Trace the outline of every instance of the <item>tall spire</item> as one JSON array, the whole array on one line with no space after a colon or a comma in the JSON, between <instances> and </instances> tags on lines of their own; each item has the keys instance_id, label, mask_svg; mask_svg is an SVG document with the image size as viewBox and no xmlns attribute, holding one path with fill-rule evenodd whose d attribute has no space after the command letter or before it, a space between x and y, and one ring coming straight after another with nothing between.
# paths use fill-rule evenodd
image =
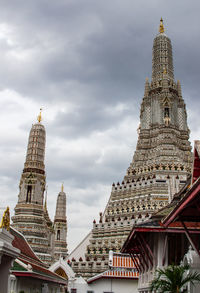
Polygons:
<instances>
[{"instance_id":1,"label":"tall spire","mask_svg":"<svg viewBox=\"0 0 200 293\"><path fill-rule=\"evenodd\" d=\"M152 81L155 82L159 81L163 79L163 72L167 72L167 78L173 80L174 80L173 64L172 49L171 40L164 33L164 27L162 18L161 17L159 29L159 34L155 37L153 47L152 69Z\"/></svg>"},{"instance_id":2,"label":"tall spire","mask_svg":"<svg viewBox=\"0 0 200 293\"><path fill-rule=\"evenodd\" d=\"M34 169L34 172L41 173L39 174L45 173L44 156L45 158L45 150L46 134L44 126L40 123L42 119L41 116L41 111L38 117L38 122L40 122L33 125L32 126L29 136L27 151L25 164L24 165L24 171L22 172L26 172L28 168L29 171Z\"/></svg>"},{"instance_id":3,"label":"tall spire","mask_svg":"<svg viewBox=\"0 0 200 293\"><path fill-rule=\"evenodd\" d=\"M54 255L55 259L59 259L60 256L64 257L67 256L67 243L66 239L67 235L67 229L66 210L66 195L64 191L64 187L62 183L61 190L61 191L58 195L57 200L56 211L54 220L55 238L55 244L54 242L55 250Z\"/></svg>"},{"instance_id":4,"label":"tall spire","mask_svg":"<svg viewBox=\"0 0 200 293\"><path fill-rule=\"evenodd\" d=\"M41 110L38 119L38 123L32 125L29 136L26 158L23 171L21 177L19 187L18 203L15 208L15 214L13 218L13 226L24 235L34 251L40 259L47 263L50 263L52 259L51 252L51 245L52 224L49 218L47 208L47 202L44 203L44 193L46 185L45 167L44 163L45 149L46 134L44 126L41 123Z\"/></svg>"}]
</instances>

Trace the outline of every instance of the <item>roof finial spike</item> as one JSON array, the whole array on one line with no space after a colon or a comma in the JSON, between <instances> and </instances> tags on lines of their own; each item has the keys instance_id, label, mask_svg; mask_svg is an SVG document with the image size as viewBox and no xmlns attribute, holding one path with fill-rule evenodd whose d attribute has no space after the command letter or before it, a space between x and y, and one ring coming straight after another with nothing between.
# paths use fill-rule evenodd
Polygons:
<instances>
[{"instance_id":1,"label":"roof finial spike","mask_svg":"<svg viewBox=\"0 0 200 293\"><path fill-rule=\"evenodd\" d=\"M48 186L46 186L46 191L45 198L44 209L47 210L47 192Z\"/></svg>"},{"instance_id":2,"label":"roof finial spike","mask_svg":"<svg viewBox=\"0 0 200 293\"><path fill-rule=\"evenodd\" d=\"M40 108L40 112L37 118L37 119L39 123L42 121L42 117L41 112L42 112L42 108Z\"/></svg>"},{"instance_id":3,"label":"roof finial spike","mask_svg":"<svg viewBox=\"0 0 200 293\"><path fill-rule=\"evenodd\" d=\"M0 223L0 228L4 228L8 230L9 232L10 228L10 214L9 207L6 207L8 208L4 211L3 216Z\"/></svg>"},{"instance_id":4,"label":"roof finial spike","mask_svg":"<svg viewBox=\"0 0 200 293\"><path fill-rule=\"evenodd\" d=\"M163 20L161 16L160 22L159 31L160 33L164 33L165 29L164 30Z\"/></svg>"},{"instance_id":5,"label":"roof finial spike","mask_svg":"<svg viewBox=\"0 0 200 293\"><path fill-rule=\"evenodd\" d=\"M64 184L62 182L61 188L61 192L64 192Z\"/></svg>"}]
</instances>

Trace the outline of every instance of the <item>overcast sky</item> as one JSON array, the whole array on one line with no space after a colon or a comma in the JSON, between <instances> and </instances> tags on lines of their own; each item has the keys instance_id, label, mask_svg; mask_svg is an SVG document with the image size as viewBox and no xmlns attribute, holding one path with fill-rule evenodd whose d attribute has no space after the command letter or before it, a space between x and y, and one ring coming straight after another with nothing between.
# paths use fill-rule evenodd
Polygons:
<instances>
[{"instance_id":1,"label":"overcast sky","mask_svg":"<svg viewBox=\"0 0 200 293\"><path fill-rule=\"evenodd\" d=\"M191 140L200 139L200 119L199 115L200 103L200 16L200 0L174 0L83 0L39 0L29 1L25 0L5 1L0 0L1 5L0 14L0 125L0 194L1 206L10 206L12 213L17 201L19 182L24 163L30 126L35 122L41 106L43 110L43 122L47 133L46 156L45 160L48 190L48 205L50 216L53 221L57 195L63 181L67 197L68 243L70 252L91 229L93 219L99 220L99 212L103 211L110 195L112 182L122 181L125 172L131 161L136 146L140 106L144 91L145 76L151 78L152 47L153 39L158 31L160 17L163 17L167 35L171 38L173 48L175 79L180 79L188 113L188 123L191 130Z\"/></svg>"}]
</instances>

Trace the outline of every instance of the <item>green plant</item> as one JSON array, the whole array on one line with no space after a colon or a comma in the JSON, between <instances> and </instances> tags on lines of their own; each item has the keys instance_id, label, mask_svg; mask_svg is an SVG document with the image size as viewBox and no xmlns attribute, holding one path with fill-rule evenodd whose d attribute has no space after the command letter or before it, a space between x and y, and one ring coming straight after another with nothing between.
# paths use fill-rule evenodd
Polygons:
<instances>
[{"instance_id":1,"label":"green plant","mask_svg":"<svg viewBox=\"0 0 200 293\"><path fill-rule=\"evenodd\" d=\"M194 281L199 281L200 283L200 274L196 272L193 273L188 271L190 267L187 265L182 265L178 266L174 265L171 265L166 268L162 269L157 269L156 271L156 275L157 275L154 279L151 284L151 292L154 291L158 293L158 292L165 293L177 293L184 292L182 288L190 282L195 286Z\"/></svg>"}]
</instances>

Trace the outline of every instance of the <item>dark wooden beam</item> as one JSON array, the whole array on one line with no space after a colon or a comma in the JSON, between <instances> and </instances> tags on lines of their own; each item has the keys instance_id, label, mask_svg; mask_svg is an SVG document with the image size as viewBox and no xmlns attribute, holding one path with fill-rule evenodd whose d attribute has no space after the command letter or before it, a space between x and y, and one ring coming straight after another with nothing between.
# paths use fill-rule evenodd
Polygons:
<instances>
[{"instance_id":1,"label":"dark wooden beam","mask_svg":"<svg viewBox=\"0 0 200 293\"><path fill-rule=\"evenodd\" d=\"M149 245L146 241L142 234L140 234L140 236L142 240L145 244L145 245L153 260L154 260L154 256L152 251Z\"/></svg>"},{"instance_id":2,"label":"dark wooden beam","mask_svg":"<svg viewBox=\"0 0 200 293\"><path fill-rule=\"evenodd\" d=\"M138 257L136 255L135 261L136 261L138 266L143 268L140 270L143 271L141 270L145 271L144 268L143 264L140 262L139 264L138 259ZM140 255L139 254L139 256L140 256Z\"/></svg>"},{"instance_id":3,"label":"dark wooden beam","mask_svg":"<svg viewBox=\"0 0 200 293\"><path fill-rule=\"evenodd\" d=\"M145 250L144 252L141 245L140 247L141 251L140 256L141 259L142 257L143 263L141 262L139 263L143 264L144 262L144 266L143 266L145 269L145 264L148 269L149 267L147 260L146 262L145 255Z\"/></svg>"},{"instance_id":4,"label":"dark wooden beam","mask_svg":"<svg viewBox=\"0 0 200 293\"><path fill-rule=\"evenodd\" d=\"M135 257L131 252L130 254L131 258L133 261L136 268L139 273L140 273L141 270L137 263L135 259Z\"/></svg>"},{"instance_id":5,"label":"dark wooden beam","mask_svg":"<svg viewBox=\"0 0 200 293\"><path fill-rule=\"evenodd\" d=\"M153 262L152 259L149 254L147 249L144 249L147 247L144 247L144 243L141 238L139 234L138 235L138 240L144 253L147 257L151 264L151 266L153 266Z\"/></svg>"},{"instance_id":6,"label":"dark wooden beam","mask_svg":"<svg viewBox=\"0 0 200 293\"><path fill-rule=\"evenodd\" d=\"M166 233L164 243L163 254L162 265L164 266L166 258L166 252L167 246L168 236Z\"/></svg>"},{"instance_id":7,"label":"dark wooden beam","mask_svg":"<svg viewBox=\"0 0 200 293\"><path fill-rule=\"evenodd\" d=\"M196 252L199 256L200 258L200 254L199 250L197 246L191 237L191 236L188 229L187 228L184 222L181 222L184 228L185 232L186 235L191 245Z\"/></svg>"}]
</instances>

